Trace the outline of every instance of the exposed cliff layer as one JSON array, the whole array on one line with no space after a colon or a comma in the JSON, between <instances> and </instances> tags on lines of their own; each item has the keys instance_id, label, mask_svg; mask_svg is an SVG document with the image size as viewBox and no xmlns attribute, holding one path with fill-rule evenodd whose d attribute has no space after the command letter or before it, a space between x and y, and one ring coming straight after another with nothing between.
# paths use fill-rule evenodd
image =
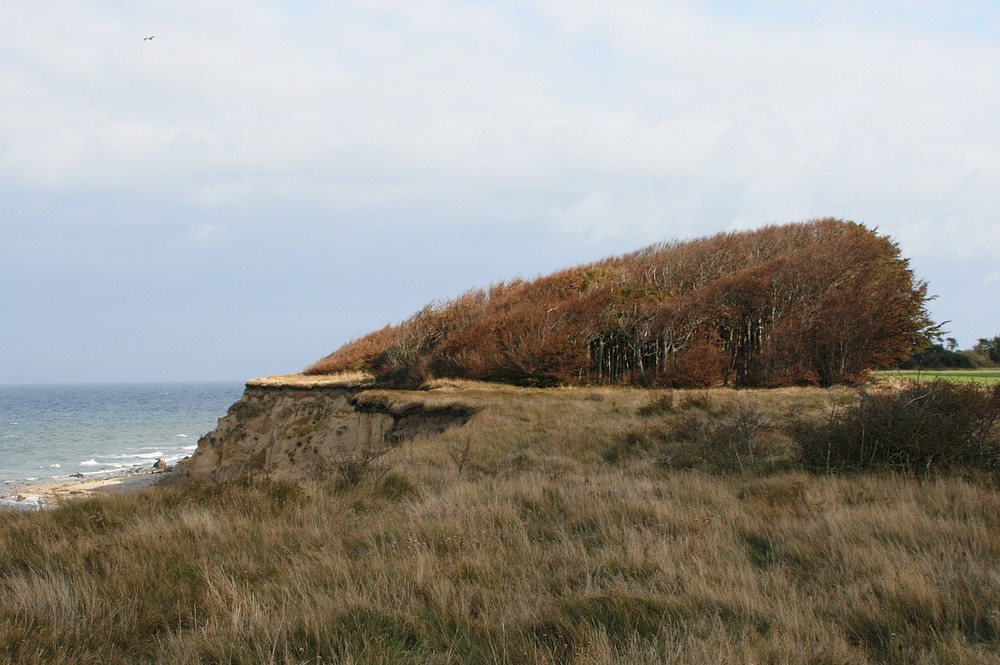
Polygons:
<instances>
[{"instance_id":1,"label":"exposed cliff layer","mask_svg":"<svg viewBox=\"0 0 1000 665\"><path fill-rule=\"evenodd\" d=\"M428 436L440 433L450 427L465 424L474 413L473 409L446 398L419 391L379 391L358 382L307 380L292 376L250 381L240 400L233 404L214 430L202 437L193 456L180 464L175 479L220 480L246 473L268 473L274 478L306 478L330 475L337 460L343 456L396 444L419 435Z\"/></svg>"}]
</instances>

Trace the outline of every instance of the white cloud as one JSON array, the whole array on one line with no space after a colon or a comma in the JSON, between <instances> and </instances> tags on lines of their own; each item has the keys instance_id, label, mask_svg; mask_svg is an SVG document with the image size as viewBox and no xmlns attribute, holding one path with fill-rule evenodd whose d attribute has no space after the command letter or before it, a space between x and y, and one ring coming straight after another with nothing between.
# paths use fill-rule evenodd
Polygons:
<instances>
[{"instance_id":1,"label":"white cloud","mask_svg":"<svg viewBox=\"0 0 1000 665\"><path fill-rule=\"evenodd\" d=\"M587 236L646 236L674 228L686 218L693 232L827 215L854 217L907 236L914 250L998 255L996 236L994 193L1000 186L1000 135L994 121L1000 106L1000 46L992 34L960 30L963 11L928 6L905 12L892 3L790 5L764 2L739 15L693 3L545 1L525 8L502 2L339 3L290 14L282 3L259 0L248 3L178 3L153 10L47 2L17 6L0 27L0 42L10 56L0 66L0 179L19 187L147 190L205 207L249 206L278 201L360 209L370 206L406 216L418 205L430 216L451 210L512 210ZM513 194L528 192L537 203L534 210L509 204ZM981 25L994 25L1000 12L982 8L972 17ZM73 21L49 22L54 4L69 11Z\"/></svg>"},{"instance_id":2,"label":"white cloud","mask_svg":"<svg viewBox=\"0 0 1000 665\"><path fill-rule=\"evenodd\" d=\"M531 3L381 0L291 4L277 0L145 3L41 1L5 6L0 38L0 191L12 202L0 224L17 224L24 246L47 247L43 256L73 255L75 247L54 247L70 226L85 237L114 238L118 226L158 225L195 243L225 236L239 243L204 243L201 249L268 266L317 248L274 249L276 236L293 245L300 236L380 250L386 237L408 237L406 254L422 255L415 243L446 244L460 229L466 251L493 252L487 240L512 228L529 229L550 246L532 246L532 257L568 257L568 248L633 248L653 241L830 215L855 219L895 236L907 256L937 272L942 318L969 321L981 308L957 307L958 302L988 302L1000 253L1000 128L1000 10L995 3L789 2L770 0L748 3L546 0ZM106 252L141 262L155 247L135 232ZM970 337L995 324L984 319L954 334ZM951 278L964 270L989 275L986 281ZM391 256L386 270L406 270L404 256ZM376 219L379 237L368 241L366 222ZM45 237L31 235L43 210ZM558 267L523 263L524 272Z\"/></svg>"},{"instance_id":3,"label":"white cloud","mask_svg":"<svg viewBox=\"0 0 1000 665\"><path fill-rule=\"evenodd\" d=\"M987 284L1000 283L1000 271L990 273L983 278L983 284Z\"/></svg>"},{"instance_id":4,"label":"white cloud","mask_svg":"<svg viewBox=\"0 0 1000 665\"><path fill-rule=\"evenodd\" d=\"M185 233L186 237L193 240L205 240L219 233L221 228L216 224L212 223L200 223L189 227Z\"/></svg>"}]
</instances>

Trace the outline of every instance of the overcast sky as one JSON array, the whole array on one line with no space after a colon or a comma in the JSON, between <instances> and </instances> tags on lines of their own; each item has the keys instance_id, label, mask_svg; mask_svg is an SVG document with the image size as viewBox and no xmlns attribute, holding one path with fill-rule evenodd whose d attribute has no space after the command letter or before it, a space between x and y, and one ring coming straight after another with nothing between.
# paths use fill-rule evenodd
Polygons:
<instances>
[{"instance_id":1,"label":"overcast sky","mask_svg":"<svg viewBox=\"0 0 1000 665\"><path fill-rule=\"evenodd\" d=\"M5 4L0 25L0 382L235 380L299 370L355 336L407 317L428 302L516 276L530 277L666 240L828 216L852 219L891 235L937 297L930 309L965 349L1000 327L1000 3L903 0L892 2L489 0L212 0L39 0Z\"/></svg>"}]
</instances>

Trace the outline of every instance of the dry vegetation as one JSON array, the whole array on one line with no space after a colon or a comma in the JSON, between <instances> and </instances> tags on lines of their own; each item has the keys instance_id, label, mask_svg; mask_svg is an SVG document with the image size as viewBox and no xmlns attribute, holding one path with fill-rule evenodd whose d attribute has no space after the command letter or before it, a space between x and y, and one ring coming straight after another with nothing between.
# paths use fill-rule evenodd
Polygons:
<instances>
[{"instance_id":1,"label":"dry vegetation","mask_svg":"<svg viewBox=\"0 0 1000 665\"><path fill-rule=\"evenodd\" d=\"M411 388L433 377L464 378L530 386L622 384L674 387L828 385L861 381L869 370L891 366L922 347L937 330L926 313L927 285L916 279L895 243L862 225L833 218L651 246L627 255L564 270L532 281L517 280L471 291L453 300L428 305L409 319L350 342L305 370L314 376L351 370L369 370L380 383Z\"/></svg>"},{"instance_id":2,"label":"dry vegetation","mask_svg":"<svg viewBox=\"0 0 1000 665\"><path fill-rule=\"evenodd\" d=\"M0 661L23 663L842 663L1000 663L1000 495L991 474L961 468L938 474L936 465L900 472L812 473L800 456L804 432L859 403L857 393L843 389L652 391L618 388L532 389L439 383L434 390L480 410L467 426L396 446L384 459L388 472L301 486L256 479L85 500L37 514L0 513Z\"/></svg>"}]
</instances>

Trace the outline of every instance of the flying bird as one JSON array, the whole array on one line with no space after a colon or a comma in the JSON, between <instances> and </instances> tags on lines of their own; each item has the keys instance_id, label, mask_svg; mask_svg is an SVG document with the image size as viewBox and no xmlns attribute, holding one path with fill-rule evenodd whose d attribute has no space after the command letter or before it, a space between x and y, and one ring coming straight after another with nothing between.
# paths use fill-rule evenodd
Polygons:
<instances>
[{"instance_id":1,"label":"flying bird","mask_svg":"<svg viewBox=\"0 0 1000 665\"><path fill-rule=\"evenodd\" d=\"M143 43L144 42L148 40L153 40L155 36L155 35L151 36L150 36L143 39Z\"/></svg>"}]
</instances>

